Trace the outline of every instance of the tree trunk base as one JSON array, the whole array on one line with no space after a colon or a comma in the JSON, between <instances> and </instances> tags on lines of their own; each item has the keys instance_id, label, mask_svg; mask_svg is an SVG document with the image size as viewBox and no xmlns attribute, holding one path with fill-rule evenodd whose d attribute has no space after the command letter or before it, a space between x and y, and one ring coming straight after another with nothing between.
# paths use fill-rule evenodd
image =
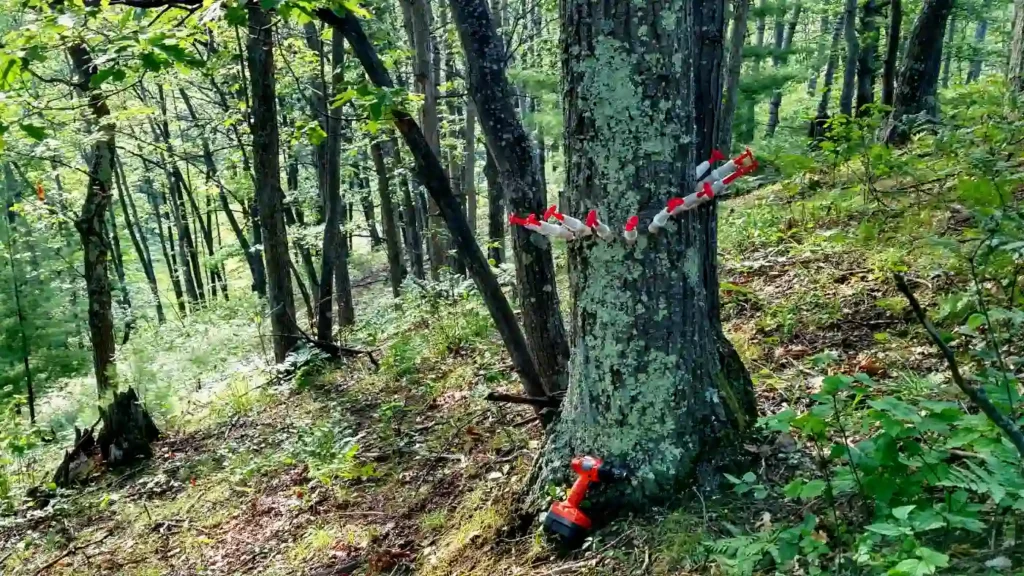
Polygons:
<instances>
[{"instance_id":1,"label":"tree trunk base","mask_svg":"<svg viewBox=\"0 0 1024 576\"><path fill-rule=\"evenodd\" d=\"M101 462L111 467L130 463L140 458L152 457L151 443L159 437L160 433L149 413L141 403L134 389L130 388L124 392L116 393L107 408L100 408L100 420L102 427L97 436L93 432L94 426L83 431L76 428L76 439L73 449L66 452L63 460L54 473L53 482L60 487L66 487L85 480Z\"/></svg>"}]
</instances>

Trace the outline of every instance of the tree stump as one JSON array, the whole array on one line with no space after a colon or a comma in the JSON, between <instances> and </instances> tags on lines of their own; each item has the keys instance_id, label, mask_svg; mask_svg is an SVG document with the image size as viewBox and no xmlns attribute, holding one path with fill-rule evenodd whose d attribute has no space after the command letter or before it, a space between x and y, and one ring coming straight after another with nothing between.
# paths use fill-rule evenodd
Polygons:
<instances>
[{"instance_id":1,"label":"tree stump","mask_svg":"<svg viewBox=\"0 0 1024 576\"><path fill-rule=\"evenodd\" d=\"M83 431L76 428L76 438L74 448L68 452L54 474L53 483L60 487L66 487L85 479L100 462L113 466L130 463L139 458L148 458L152 456L151 443L157 439L160 433L153 420L140 401L134 389L130 388L124 392L116 393L108 406L100 409L100 420L102 427L98 435L93 435L93 427Z\"/></svg>"}]
</instances>

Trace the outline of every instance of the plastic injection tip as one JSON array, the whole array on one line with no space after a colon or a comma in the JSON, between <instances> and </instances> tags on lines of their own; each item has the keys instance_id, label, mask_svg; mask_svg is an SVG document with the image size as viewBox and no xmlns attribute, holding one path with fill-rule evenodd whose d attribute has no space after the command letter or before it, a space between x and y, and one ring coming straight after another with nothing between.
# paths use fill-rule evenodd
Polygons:
<instances>
[{"instance_id":1,"label":"plastic injection tip","mask_svg":"<svg viewBox=\"0 0 1024 576\"><path fill-rule=\"evenodd\" d=\"M683 198L673 197L668 200L667 204L666 209L670 214L674 214L678 208L682 207L685 203L685 200Z\"/></svg>"},{"instance_id":2,"label":"plastic injection tip","mask_svg":"<svg viewBox=\"0 0 1024 576\"><path fill-rule=\"evenodd\" d=\"M557 205L551 205L544 214L543 219L544 221L550 220L551 217L554 217L560 221L564 218L557 210Z\"/></svg>"},{"instance_id":3,"label":"plastic injection tip","mask_svg":"<svg viewBox=\"0 0 1024 576\"><path fill-rule=\"evenodd\" d=\"M714 149L711 154L709 162L713 163L718 161L725 160L725 156L719 149Z\"/></svg>"},{"instance_id":4,"label":"plastic injection tip","mask_svg":"<svg viewBox=\"0 0 1024 576\"><path fill-rule=\"evenodd\" d=\"M627 220L625 227L625 231L635 231L636 228L639 222L638 216L634 215Z\"/></svg>"}]
</instances>

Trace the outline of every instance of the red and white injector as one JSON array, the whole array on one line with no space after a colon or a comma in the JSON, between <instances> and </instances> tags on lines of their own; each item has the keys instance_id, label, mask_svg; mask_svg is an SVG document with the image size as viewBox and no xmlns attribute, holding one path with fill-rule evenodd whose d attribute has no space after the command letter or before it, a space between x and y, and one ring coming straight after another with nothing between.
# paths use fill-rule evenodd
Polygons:
<instances>
[{"instance_id":1,"label":"red and white injector","mask_svg":"<svg viewBox=\"0 0 1024 576\"><path fill-rule=\"evenodd\" d=\"M585 225L591 229L603 240L609 240L615 235L608 226L601 222L598 218L596 208L589 211Z\"/></svg>"},{"instance_id":2,"label":"red and white injector","mask_svg":"<svg viewBox=\"0 0 1024 576\"><path fill-rule=\"evenodd\" d=\"M724 153L716 149L713 150L709 159L701 163L696 167L695 175L699 180L705 174L714 163L725 159Z\"/></svg>"},{"instance_id":3,"label":"red and white injector","mask_svg":"<svg viewBox=\"0 0 1024 576\"><path fill-rule=\"evenodd\" d=\"M523 219L511 214L509 220L510 224L518 224L529 230L539 233L545 236L561 238L567 240L571 240L575 238L571 231L559 225L543 222L538 220L535 214L531 213L527 218Z\"/></svg>"},{"instance_id":4,"label":"red and white injector","mask_svg":"<svg viewBox=\"0 0 1024 576\"><path fill-rule=\"evenodd\" d=\"M704 178L698 183L697 192L701 191L704 182L713 183L723 179L735 172L751 165L756 165L756 161L751 150L748 147L743 153L727 162L721 166L713 170Z\"/></svg>"},{"instance_id":5,"label":"red and white injector","mask_svg":"<svg viewBox=\"0 0 1024 576\"><path fill-rule=\"evenodd\" d=\"M543 221L548 221L553 217L557 220L576 237L588 236L592 233L591 229L581 221L571 216L560 213L557 209L557 205L551 205L544 214Z\"/></svg>"},{"instance_id":6,"label":"red and white injector","mask_svg":"<svg viewBox=\"0 0 1024 576\"><path fill-rule=\"evenodd\" d=\"M636 241L638 235L637 226L639 222L639 217L635 215L629 217L625 225L623 235L627 243L631 244Z\"/></svg>"},{"instance_id":7,"label":"red and white injector","mask_svg":"<svg viewBox=\"0 0 1024 576\"><path fill-rule=\"evenodd\" d=\"M678 211L681 212L681 208L685 203L685 199L674 197L669 199L665 207L653 217L652 221L648 227L649 233L655 233L665 226L669 218Z\"/></svg>"}]
</instances>

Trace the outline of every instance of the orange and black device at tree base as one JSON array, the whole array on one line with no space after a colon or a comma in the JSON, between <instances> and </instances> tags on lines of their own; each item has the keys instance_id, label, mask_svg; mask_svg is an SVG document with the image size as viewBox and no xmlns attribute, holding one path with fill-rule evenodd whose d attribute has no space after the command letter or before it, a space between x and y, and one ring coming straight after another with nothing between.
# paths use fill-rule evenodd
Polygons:
<instances>
[{"instance_id":1,"label":"orange and black device at tree base","mask_svg":"<svg viewBox=\"0 0 1024 576\"><path fill-rule=\"evenodd\" d=\"M585 497L590 484L594 482L610 482L624 479L629 475L624 468L605 463L600 459L589 455L572 459L571 467L578 476L567 496L565 501L553 503L543 522L545 530L560 537L565 544L576 545L582 542L592 525L590 518L579 508Z\"/></svg>"}]
</instances>

